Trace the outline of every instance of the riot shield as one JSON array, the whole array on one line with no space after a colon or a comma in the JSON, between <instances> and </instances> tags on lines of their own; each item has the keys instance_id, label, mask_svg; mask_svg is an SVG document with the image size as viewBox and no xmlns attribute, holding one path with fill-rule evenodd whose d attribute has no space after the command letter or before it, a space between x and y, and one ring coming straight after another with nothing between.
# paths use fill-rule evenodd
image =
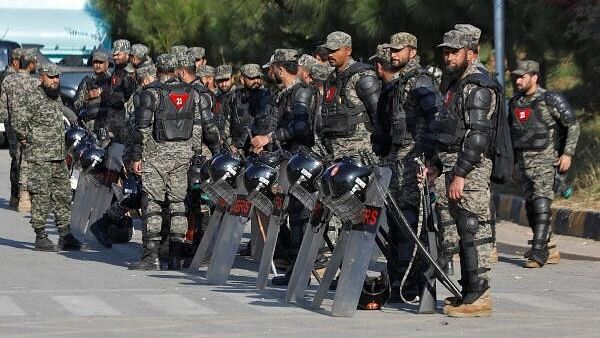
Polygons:
<instances>
[{"instance_id":1,"label":"riot shield","mask_svg":"<svg viewBox=\"0 0 600 338\"><path fill-rule=\"evenodd\" d=\"M347 222L342 227L341 233L339 237L331 257L327 265L324 275L321 280L319 287L315 295L311 306L314 308L319 308L327 294L332 283L338 271L338 269L341 265L349 236Z\"/></svg>"},{"instance_id":2,"label":"riot shield","mask_svg":"<svg viewBox=\"0 0 600 338\"><path fill-rule=\"evenodd\" d=\"M263 248L256 284L256 289L264 289L269 276L269 270L273 265L273 258L281 224L285 219L287 206L289 201L288 192L289 184L286 171L286 166L282 164L279 169L278 184L277 192L273 198L272 211L269 220L266 237ZM273 266L274 273L277 273Z\"/></svg>"},{"instance_id":3,"label":"riot shield","mask_svg":"<svg viewBox=\"0 0 600 338\"><path fill-rule=\"evenodd\" d=\"M113 196L113 191L110 185L111 182L104 182L106 177L97 175L92 172L82 172L79 177L78 182L73 201L71 215L71 229L75 236L79 238L84 243L95 242L95 237L88 233L89 226L98 220L109 209Z\"/></svg>"},{"instance_id":4,"label":"riot shield","mask_svg":"<svg viewBox=\"0 0 600 338\"><path fill-rule=\"evenodd\" d=\"M189 272L198 272L199 267L204 263L206 258L212 253L220 228L224 214L229 207L228 203L222 198L218 197L218 198L214 211L211 215L207 227L189 267Z\"/></svg>"},{"instance_id":5,"label":"riot shield","mask_svg":"<svg viewBox=\"0 0 600 338\"><path fill-rule=\"evenodd\" d=\"M366 191L362 211L362 218L357 222L353 219L351 228L335 295L332 311L333 316L340 316L349 317L353 315L357 307L367 270L372 254L376 244L375 241L377 230L385 212L384 202L386 198L379 191L375 185L377 184L384 189L387 189L391 178L391 170L388 168L378 167L373 170L371 181L377 181L371 183Z\"/></svg>"},{"instance_id":6,"label":"riot shield","mask_svg":"<svg viewBox=\"0 0 600 338\"><path fill-rule=\"evenodd\" d=\"M247 193L243 183L243 175L238 175L236 179L236 186L235 191L236 197L230 208L224 215L221 224L219 234L214 247L215 248L207 271L207 279L209 284L214 285L221 285L226 282L230 273L244 230L245 225L249 220L252 204L247 198ZM228 185L224 180L220 183Z\"/></svg>"}]
</instances>

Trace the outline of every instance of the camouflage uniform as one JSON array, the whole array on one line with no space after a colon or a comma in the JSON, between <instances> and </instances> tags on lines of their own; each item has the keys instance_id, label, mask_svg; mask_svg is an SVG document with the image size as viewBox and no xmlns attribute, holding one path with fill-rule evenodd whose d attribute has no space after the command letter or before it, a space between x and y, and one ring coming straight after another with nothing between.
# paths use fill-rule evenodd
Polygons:
<instances>
[{"instance_id":1,"label":"camouflage uniform","mask_svg":"<svg viewBox=\"0 0 600 338\"><path fill-rule=\"evenodd\" d=\"M20 99L25 96L39 85L39 80L33 78L24 70L20 70L6 76L1 85L2 87L0 97L0 116L4 118L5 123L5 127L9 145L9 152L11 156L11 169L10 173L11 183L11 197L19 197L20 191L27 191L28 171L27 160L22 154L24 146L19 142L13 127L13 121L17 113L18 103Z\"/></svg>"},{"instance_id":2,"label":"camouflage uniform","mask_svg":"<svg viewBox=\"0 0 600 338\"><path fill-rule=\"evenodd\" d=\"M372 155L370 141L370 134L373 130L372 121L376 108L381 85L374 71L369 67L363 64L358 64L354 59L350 58L345 69L336 69L329 77L325 85L323 108L323 140L332 158L347 156L357 157L361 151ZM344 46L352 46L351 36L343 32L333 32L328 35L326 43L322 46L330 50L336 50ZM345 130L337 132L341 124ZM335 130L330 133L330 129Z\"/></svg>"},{"instance_id":3,"label":"camouflage uniform","mask_svg":"<svg viewBox=\"0 0 600 338\"><path fill-rule=\"evenodd\" d=\"M546 90L538 86L534 94L530 96L520 93L516 94L510 101L510 108L511 136L515 150L516 170L526 202L526 211L530 226L534 233L531 250L525 255L538 264L528 263L533 267L541 266L547 262L550 246L546 244L551 238L550 215L550 209L554 194L553 187L556 168L554 164L560 155L574 156L580 131L574 112L560 95ZM538 62L527 60L519 62L519 67L511 73L517 76L540 73Z\"/></svg>"},{"instance_id":4,"label":"camouflage uniform","mask_svg":"<svg viewBox=\"0 0 600 338\"><path fill-rule=\"evenodd\" d=\"M442 234L442 258L448 260L460 247L461 265L461 283L463 287L464 304L470 304L477 300L490 286L490 269L489 257L493 244L490 222L490 179L492 162L481 146L487 149L489 140L489 124L496 107L496 93L491 89L463 80L472 75L481 73L476 64L470 64L459 80L451 83L445 95L443 114L436 116L435 132L440 149L439 158L443 166L441 176L435 184L438 195L436 210ZM468 34L453 29L444 35L444 42L438 46L456 49L473 47L473 40ZM449 201L447 195L450 184L455 174L464 177L463 197L458 201ZM459 124L465 126L462 132L458 126L454 129L449 127L454 119L454 113Z\"/></svg>"},{"instance_id":5,"label":"camouflage uniform","mask_svg":"<svg viewBox=\"0 0 600 338\"><path fill-rule=\"evenodd\" d=\"M32 200L31 223L37 234L44 229L49 210L54 213L56 225L61 236L70 232L70 210L71 190L68 171L65 160L66 154L64 139L64 128L62 102L59 98L55 100L47 96L42 88L38 86L27 95L22 95L18 100L12 122L18 139L27 141L23 154L27 160L32 172L37 173L29 178L28 185ZM56 66L52 65L45 71L52 76L59 74Z\"/></svg>"},{"instance_id":6,"label":"camouflage uniform","mask_svg":"<svg viewBox=\"0 0 600 338\"><path fill-rule=\"evenodd\" d=\"M75 111L80 115L80 112L85 108L85 114L80 117L88 123L88 127L93 130L94 128L94 121L97 117L100 111L108 109L105 103L103 104L101 97L94 98L92 99L88 97L90 89L97 88L101 89L103 91L109 91L111 87L110 76L111 75L107 72L100 74L95 73L90 76L86 76L80 83L76 92L74 102ZM95 51L92 57L93 61L97 61L108 62L109 58L108 54L103 51Z\"/></svg>"}]
</instances>

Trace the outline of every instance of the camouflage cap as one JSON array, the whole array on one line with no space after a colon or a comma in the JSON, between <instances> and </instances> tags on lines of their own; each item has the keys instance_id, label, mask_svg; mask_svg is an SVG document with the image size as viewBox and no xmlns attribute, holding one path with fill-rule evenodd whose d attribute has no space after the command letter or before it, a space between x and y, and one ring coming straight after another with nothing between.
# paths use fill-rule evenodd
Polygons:
<instances>
[{"instance_id":1,"label":"camouflage cap","mask_svg":"<svg viewBox=\"0 0 600 338\"><path fill-rule=\"evenodd\" d=\"M346 46L351 47L352 45L352 39L350 35L344 32L336 31L331 33L327 36L325 44L321 45L321 46L326 48L330 50L339 50L342 46Z\"/></svg>"},{"instance_id":2,"label":"camouflage cap","mask_svg":"<svg viewBox=\"0 0 600 338\"><path fill-rule=\"evenodd\" d=\"M192 69L195 68L195 59L190 53L186 51L187 52L180 52L176 54L172 54L176 57L177 61L177 67L181 67L190 68Z\"/></svg>"},{"instance_id":3,"label":"camouflage cap","mask_svg":"<svg viewBox=\"0 0 600 338\"><path fill-rule=\"evenodd\" d=\"M215 68L211 66L207 65L202 65L196 70L196 74L198 77L207 76L215 76Z\"/></svg>"},{"instance_id":4,"label":"camouflage cap","mask_svg":"<svg viewBox=\"0 0 600 338\"><path fill-rule=\"evenodd\" d=\"M37 54L37 50L33 48L26 48L22 50L22 52L21 59L26 62L37 62L38 59Z\"/></svg>"},{"instance_id":5,"label":"camouflage cap","mask_svg":"<svg viewBox=\"0 0 600 338\"><path fill-rule=\"evenodd\" d=\"M444 34L443 38L443 42L436 47L446 47L454 49L469 48L472 44L472 40L470 36L466 33L458 30L450 30Z\"/></svg>"},{"instance_id":6,"label":"camouflage cap","mask_svg":"<svg viewBox=\"0 0 600 338\"><path fill-rule=\"evenodd\" d=\"M170 54L177 55L186 53L188 51L188 47L184 45L175 45L177 46L172 46L170 49Z\"/></svg>"},{"instance_id":7,"label":"camouflage cap","mask_svg":"<svg viewBox=\"0 0 600 338\"><path fill-rule=\"evenodd\" d=\"M308 66L308 70L311 77L316 81L325 81L333 71L334 69L335 68L325 64L316 63Z\"/></svg>"},{"instance_id":8,"label":"camouflage cap","mask_svg":"<svg viewBox=\"0 0 600 338\"><path fill-rule=\"evenodd\" d=\"M131 46L131 54L140 58L141 58L145 57L148 53L148 47L142 44L135 44Z\"/></svg>"},{"instance_id":9,"label":"camouflage cap","mask_svg":"<svg viewBox=\"0 0 600 338\"><path fill-rule=\"evenodd\" d=\"M38 73L41 74L46 74L47 76L51 76L51 77L60 75L61 73L58 68L59 67L55 64L49 63L45 63L38 66Z\"/></svg>"},{"instance_id":10,"label":"camouflage cap","mask_svg":"<svg viewBox=\"0 0 600 338\"><path fill-rule=\"evenodd\" d=\"M381 44L377 46L376 54L370 57L369 60L372 61L381 63L386 65L390 65L391 61L391 53L390 48L386 47L386 44Z\"/></svg>"},{"instance_id":11,"label":"camouflage cap","mask_svg":"<svg viewBox=\"0 0 600 338\"><path fill-rule=\"evenodd\" d=\"M244 64L240 69L241 74L245 77L250 78L255 78L261 76L262 74L261 66L257 64Z\"/></svg>"},{"instance_id":12,"label":"camouflage cap","mask_svg":"<svg viewBox=\"0 0 600 338\"><path fill-rule=\"evenodd\" d=\"M22 56L24 51L23 48L14 48L11 52L11 58L14 59L18 59Z\"/></svg>"},{"instance_id":13,"label":"camouflage cap","mask_svg":"<svg viewBox=\"0 0 600 338\"><path fill-rule=\"evenodd\" d=\"M190 47L188 50L191 55L197 60L205 58L205 48L201 47Z\"/></svg>"},{"instance_id":14,"label":"camouflage cap","mask_svg":"<svg viewBox=\"0 0 600 338\"><path fill-rule=\"evenodd\" d=\"M92 55L92 61L97 61L106 62L109 60L109 56L107 52L100 50L96 50Z\"/></svg>"},{"instance_id":15,"label":"camouflage cap","mask_svg":"<svg viewBox=\"0 0 600 338\"><path fill-rule=\"evenodd\" d=\"M518 65L516 69L511 72L512 74L517 76L521 76L525 74L539 73L539 63L535 61L531 60L524 60L522 61L518 61Z\"/></svg>"},{"instance_id":16,"label":"camouflage cap","mask_svg":"<svg viewBox=\"0 0 600 338\"><path fill-rule=\"evenodd\" d=\"M156 68L153 64L149 63L147 63L136 69L136 75L138 80L140 80L147 76L157 77L156 76Z\"/></svg>"},{"instance_id":17,"label":"camouflage cap","mask_svg":"<svg viewBox=\"0 0 600 338\"><path fill-rule=\"evenodd\" d=\"M274 53L274 55L272 63L283 62L297 62L298 60L298 51L295 49L276 49Z\"/></svg>"},{"instance_id":18,"label":"camouflage cap","mask_svg":"<svg viewBox=\"0 0 600 338\"><path fill-rule=\"evenodd\" d=\"M158 56L156 60L156 66L157 70L164 73L173 72L177 66L177 59L174 55L165 53Z\"/></svg>"},{"instance_id":19,"label":"camouflage cap","mask_svg":"<svg viewBox=\"0 0 600 338\"><path fill-rule=\"evenodd\" d=\"M112 51L113 54L116 54L120 52L124 52L128 54L130 53L131 44L130 44L129 40L123 39L118 39L113 42L113 46Z\"/></svg>"},{"instance_id":20,"label":"camouflage cap","mask_svg":"<svg viewBox=\"0 0 600 338\"><path fill-rule=\"evenodd\" d=\"M221 65L216 68L215 77L216 80L224 79L228 79L231 78L233 71L231 66L226 64L222 65Z\"/></svg>"},{"instance_id":21,"label":"camouflage cap","mask_svg":"<svg viewBox=\"0 0 600 338\"><path fill-rule=\"evenodd\" d=\"M383 48L391 48L399 50L409 46L417 48L417 37L412 34L405 32L398 32L400 33L393 34L390 38L390 43L383 44Z\"/></svg>"},{"instance_id":22,"label":"camouflage cap","mask_svg":"<svg viewBox=\"0 0 600 338\"><path fill-rule=\"evenodd\" d=\"M470 36L472 41L471 42L475 44L479 44L479 40L481 36L481 30L478 28L470 24L454 24L454 29L465 33Z\"/></svg>"},{"instance_id":23,"label":"camouflage cap","mask_svg":"<svg viewBox=\"0 0 600 338\"><path fill-rule=\"evenodd\" d=\"M302 66L307 67L312 64L317 63L317 61L313 56L306 54L302 54L298 60L298 65Z\"/></svg>"}]
</instances>

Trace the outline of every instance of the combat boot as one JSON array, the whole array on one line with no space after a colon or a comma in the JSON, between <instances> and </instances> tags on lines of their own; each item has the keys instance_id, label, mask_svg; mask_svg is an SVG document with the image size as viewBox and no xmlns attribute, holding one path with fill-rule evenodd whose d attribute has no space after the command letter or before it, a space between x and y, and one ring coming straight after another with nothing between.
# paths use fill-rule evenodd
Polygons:
<instances>
[{"instance_id":1,"label":"combat boot","mask_svg":"<svg viewBox=\"0 0 600 338\"><path fill-rule=\"evenodd\" d=\"M142 256L139 262L130 264L128 269L133 270L160 270L159 260L158 253L160 245L160 240L144 240L143 247Z\"/></svg>"},{"instance_id":2,"label":"combat boot","mask_svg":"<svg viewBox=\"0 0 600 338\"><path fill-rule=\"evenodd\" d=\"M277 286L286 286L290 283L289 282L291 275L291 270L286 273L286 274L273 277L271 281L272 285Z\"/></svg>"},{"instance_id":3,"label":"combat boot","mask_svg":"<svg viewBox=\"0 0 600 338\"><path fill-rule=\"evenodd\" d=\"M490 250L489 261L491 263L498 263L498 253L497 248L495 245L491 251Z\"/></svg>"},{"instance_id":4,"label":"combat boot","mask_svg":"<svg viewBox=\"0 0 600 338\"><path fill-rule=\"evenodd\" d=\"M110 224L110 220L107 214L104 214L101 218L94 222L90 227L92 233L100 244L109 249L112 247L112 241L109 235L108 230Z\"/></svg>"},{"instance_id":5,"label":"combat boot","mask_svg":"<svg viewBox=\"0 0 600 338\"><path fill-rule=\"evenodd\" d=\"M487 317L491 316L492 306L491 293L488 288L481 296L471 303L465 303L465 302L448 306L446 312L447 315L451 317L465 318L478 317Z\"/></svg>"},{"instance_id":6,"label":"combat boot","mask_svg":"<svg viewBox=\"0 0 600 338\"><path fill-rule=\"evenodd\" d=\"M46 233L44 228L39 228L41 229L35 229L36 235L35 246L35 250L40 251L44 251L53 252L57 251L57 247L56 246L48 237L47 233Z\"/></svg>"},{"instance_id":7,"label":"combat boot","mask_svg":"<svg viewBox=\"0 0 600 338\"><path fill-rule=\"evenodd\" d=\"M169 246L169 250L168 269L171 270L180 270L183 268L184 260L183 253L183 249L184 243L180 241L171 241Z\"/></svg>"},{"instance_id":8,"label":"combat boot","mask_svg":"<svg viewBox=\"0 0 600 338\"><path fill-rule=\"evenodd\" d=\"M548 246L549 254L546 264L558 264L560 260L560 253L555 242L551 239L549 242Z\"/></svg>"},{"instance_id":9,"label":"combat boot","mask_svg":"<svg viewBox=\"0 0 600 338\"><path fill-rule=\"evenodd\" d=\"M15 208L18 206L19 202L19 198L15 196L11 196L10 199L9 206Z\"/></svg>"},{"instance_id":10,"label":"combat boot","mask_svg":"<svg viewBox=\"0 0 600 338\"><path fill-rule=\"evenodd\" d=\"M74 236L72 234L68 228L66 229L59 229L59 234L58 249L66 251L80 251L82 246L79 240Z\"/></svg>"},{"instance_id":11,"label":"combat boot","mask_svg":"<svg viewBox=\"0 0 600 338\"><path fill-rule=\"evenodd\" d=\"M27 213L31 212L31 202L29 192L25 190L21 190L19 194L19 200L17 208L17 211L21 213Z\"/></svg>"}]
</instances>

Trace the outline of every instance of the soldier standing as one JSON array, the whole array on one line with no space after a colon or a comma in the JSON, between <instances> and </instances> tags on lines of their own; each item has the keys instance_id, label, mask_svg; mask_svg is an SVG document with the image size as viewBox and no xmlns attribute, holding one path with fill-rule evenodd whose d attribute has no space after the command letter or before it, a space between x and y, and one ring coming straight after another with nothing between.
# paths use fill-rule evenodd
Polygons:
<instances>
[{"instance_id":1,"label":"soldier standing","mask_svg":"<svg viewBox=\"0 0 600 338\"><path fill-rule=\"evenodd\" d=\"M315 142L311 121L314 116L317 102L316 89L300 81L298 77L298 51L291 49L277 49L274 54L273 64L276 78L284 87L272 98L273 116L259 117L263 119L273 118L275 122L275 129L267 135L258 135L251 138L252 152L260 153L267 144L271 144L291 152L297 152L301 146L311 148ZM302 203L292 196L288 206L291 244L289 249L291 257L296 257L303 237L303 230L307 225L311 210L306 210ZM287 285L291 274L291 269L286 275L273 278L272 283L276 285Z\"/></svg>"},{"instance_id":2,"label":"soldier standing","mask_svg":"<svg viewBox=\"0 0 600 338\"><path fill-rule=\"evenodd\" d=\"M380 92L381 84L371 67L363 63L357 62L352 58L352 41L351 36L343 32L337 31L329 34L323 47L329 50L328 58L330 66L335 67L335 71L331 74L325 84L323 108L323 139L330 157L353 156L357 157L361 151L371 153L370 134L373 130L373 120L377 107L377 102Z\"/></svg>"},{"instance_id":3,"label":"soldier standing","mask_svg":"<svg viewBox=\"0 0 600 338\"><path fill-rule=\"evenodd\" d=\"M217 94L217 100L221 96L226 95L236 88L235 87L232 67L229 65L221 65L217 67L216 72L215 78L217 86L219 90Z\"/></svg>"},{"instance_id":4,"label":"soldier standing","mask_svg":"<svg viewBox=\"0 0 600 338\"><path fill-rule=\"evenodd\" d=\"M129 56L129 62L136 70L148 64L152 64L152 60L148 54L148 47L142 44L135 44L131 46L131 52Z\"/></svg>"},{"instance_id":5,"label":"soldier standing","mask_svg":"<svg viewBox=\"0 0 600 338\"><path fill-rule=\"evenodd\" d=\"M216 71L214 67L207 65L202 65L196 69L196 75L200 80L202 84L212 92L216 94L218 89L215 83L215 73Z\"/></svg>"},{"instance_id":6,"label":"soldier standing","mask_svg":"<svg viewBox=\"0 0 600 338\"><path fill-rule=\"evenodd\" d=\"M166 208L170 214L170 236L169 269L181 269L183 261L182 251L187 227L187 221L184 200L187 189L187 172L191 158L201 152L202 129L200 124L199 97L191 86L178 80L175 71L177 60L174 55L162 54L156 60L159 81L150 85L140 93L140 105L135 109L136 124L132 147L132 171L142 177L142 206L144 218L143 245L141 262L130 265L130 269L155 270L160 268L158 256L161 237L161 229L163 222L162 209Z\"/></svg>"},{"instance_id":7,"label":"soldier standing","mask_svg":"<svg viewBox=\"0 0 600 338\"><path fill-rule=\"evenodd\" d=\"M60 98L59 79L58 67L54 64L42 65L39 69L41 85L26 95L21 95L16 107L12 122L19 142L26 146L23 153L27 160L31 171L37 173L28 178L28 187L32 198L31 223L36 234L35 249L43 251L56 251L56 245L48 238L45 228L46 221L49 211L54 212L55 222L59 233L58 250L80 250L81 244L70 232L70 211L71 190L66 162L66 152L64 140L64 133L63 110Z\"/></svg>"},{"instance_id":8,"label":"soldier standing","mask_svg":"<svg viewBox=\"0 0 600 338\"><path fill-rule=\"evenodd\" d=\"M80 118L92 124L87 126L94 130L93 122L98 117L100 110L107 110L106 102L102 102L101 94L105 91L110 91L111 85L110 75L108 72L109 60L109 56L105 51L98 50L93 53L92 58L92 66L94 74L85 77L80 83L75 96L74 105L75 111L79 113Z\"/></svg>"},{"instance_id":9,"label":"soldier standing","mask_svg":"<svg viewBox=\"0 0 600 338\"><path fill-rule=\"evenodd\" d=\"M3 81L8 75L16 73L20 68L20 59L23 52L23 48L16 48L11 51L11 58L8 66L1 75L0 80L0 121L4 123L9 149L9 154L11 158L10 171L11 195L9 205L12 207L17 207L19 202L19 163L21 155L20 148L13 131L8 128L9 125L8 116L9 118L7 93L3 89Z\"/></svg>"},{"instance_id":10,"label":"soldier standing","mask_svg":"<svg viewBox=\"0 0 600 338\"><path fill-rule=\"evenodd\" d=\"M490 316L492 307L490 291L491 282L489 257L493 242L490 223L490 179L492 164L489 153L490 145L491 118L502 102L498 102L501 91L494 80L477 68L477 53L478 45L469 34L455 29L444 34L443 41L439 46L442 50L446 73L449 79L442 110L436 117L431 127L435 134L436 142L443 168L439 168L445 185L440 191L440 197L437 203L437 212L442 228L447 222L456 224L458 238L443 238L444 244L441 253L448 255L448 251L458 246L461 264L462 301L451 297L445 300L444 312L453 317L471 317Z\"/></svg>"},{"instance_id":11,"label":"soldier standing","mask_svg":"<svg viewBox=\"0 0 600 338\"><path fill-rule=\"evenodd\" d=\"M188 50L194 58L195 60L195 68L198 69L203 65L206 65L207 61L205 57L205 49L202 47L190 47Z\"/></svg>"},{"instance_id":12,"label":"soldier standing","mask_svg":"<svg viewBox=\"0 0 600 338\"><path fill-rule=\"evenodd\" d=\"M553 187L555 172L565 175L571 166L571 161L576 149L580 128L573 110L562 95L547 90L538 85L539 75L539 65L536 61L527 60L518 62L518 68L511 72L515 78L517 93L510 101L510 114L511 136L516 158L516 169L520 177L523 194L526 200L526 211L529 224L533 232L532 247L524 256L528 259L523 266L527 268L539 268L546 264L557 264L561 256L555 246L549 243L551 236L551 205L554 195Z\"/></svg>"},{"instance_id":13,"label":"soldier standing","mask_svg":"<svg viewBox=\"0 0 600 338\"><path fill-rule=\"evenodd\" d=\"M12 126L12 122L17 112L17 104L20 98L27 96L29 92L39 85L38 80L31 77L30 74L34 73L37 65L37 57L35 49L23 49L19 61L20 66L18 71L6 76L2 82L2 86L0 98L0 116L5 117L5 124L10 151L12 156L11 163L11 195L19 200L13 200L16 205L19 212L29 212L31 209L31 205L27 182L28 178L27 162L23 152L24 145L19 143Z\"/></svg>"},{"instance_id":14,"label":"soldier standing","mask_svg":"<svg viewBox=\"0 0 600 338\"><path fill-rule=\"evenodd\" d=\"M375 57L376 71L384 83L379 101L377 113L375 131L372 135L373 152L392 170L392 179L390 183L390 191L412 227L416 230L420 206L420 192L415 179L418 169L415 159L425 154L429 158L433 153L433 135L425 135L426 128L441 108L440 94L435 88L428 72L419 65L417 53L417 38L409 33L401 32L391 36L390 43L379 46ZM398 287L402 278L390 264L389 269L393 292L403 292L404 299L411 300L420 295L423 281L418 274L426 263L421 261L416 264L402 291ZM400 231L400 224L390 228L391 239L398 249L398 264L401 269L407 269L412 255L414 242ZM408 271L400 271L401 275Z\"/></svg>"},{"instance_id":15,"label":"soldier standing","mask_svg":"<svg viewBox=\"0 0 600 338\"><path fill-rule=\"evenodd\" d=\"M261 126L257 129L254 123L256 117L263 114L270 99L270 92L262 87L262 74L261 67L257 64L245 64L240 68L242 87L234 90L226 102L224 102L221 111L223 122L223 141L234 153L241 152L248 156L250 149L250 139L253 133L257 133L261 131L265 131L271 127L267 125Z\"/></svg>"}]
</instances>

